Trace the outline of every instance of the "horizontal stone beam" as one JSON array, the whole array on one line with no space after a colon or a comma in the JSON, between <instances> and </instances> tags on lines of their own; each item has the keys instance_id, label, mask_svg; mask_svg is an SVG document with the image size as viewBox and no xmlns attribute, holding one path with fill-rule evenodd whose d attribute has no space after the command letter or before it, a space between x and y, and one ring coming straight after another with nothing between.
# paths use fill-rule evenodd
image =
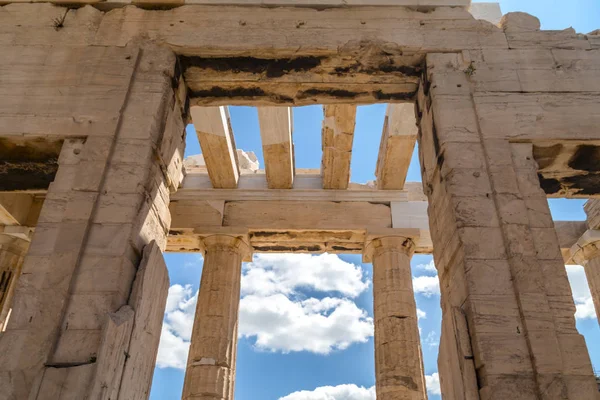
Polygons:
<instances>
[{"instance_id":1,"label":"horizontal stone beam","mask_svg":"<svg viewBox=\"0 0 600 400\"><path fill-rule=\"evenodd\" d=\"M314 201L248 200L236 201L193 199L189 197L172 201L170 205L172 221L167 250L173 252L202 252L201 238L216 234L248 234L251 245L256 252L363 253L365 243L370 235L388 236L401 235L415 238L417 253L430 254L434 251L430 234L426 201L399 201L375 203L367 201ZM571 259L569 250L587 228L585 222L571 221L556 221L555 225L565 263ZM331 193L330 189L321 192Z\"/></svg>"},{"instance_id":2,"label":"horizontal stone beam","mask_svg":"<svg viewBox=\"0 0 600 400\"><path fill-rule=\"evenodd\" d=\"M229 201L262 200L330 201L342 201L349 202L356 201L386 203L397 201L426 201L422 191L421 183L415 182L409 182L403 190L378 190L366 185L350 184L349 189L343 190L323 190L323 178L319 172L304 173L298 169L292 189L269 189L266 174L262 173L241 175L237 189L214 189L208 176L205 172L201 173L192 172L187 174L180 189L172 197L173 201L186 200L195 200L199 199L212 201L216 200Z\"/></svg>"}]
</instances>

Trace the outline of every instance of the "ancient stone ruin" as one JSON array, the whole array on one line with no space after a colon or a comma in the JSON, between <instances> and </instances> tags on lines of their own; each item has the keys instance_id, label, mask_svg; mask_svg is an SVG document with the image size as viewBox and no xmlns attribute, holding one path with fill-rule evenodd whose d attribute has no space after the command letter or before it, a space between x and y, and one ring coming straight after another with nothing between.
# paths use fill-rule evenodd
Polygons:
<instances>
[{"instance_id":1,"label":"ancient stone ruin","mask_svg":"<svg viewBox=\"0 0 600 400\"><path fill-rule=\"evenodd\" d=\"M596 306L600 312L600 203L591 199L586 206L588 222L553 222L546 198L592 198L600 196L600 32L543 31L537 18L523 13L498 14L494 5L470 6L470 0L85 0L34 2L2 0L0 18L0 400L131 400L148 398L169 282L162 252L203 252L205 262L182 399L233 399L241 263L255 252L361 253L373 266L377 399L426 399L410 263L413 253L433 253L440 280L443 315L439 369L444 400L598 400L600 396L585 343L575 326L575 308L564 263L584 264ZM374 187L348 183L357 104L388 103L378 159ZM291 125L293 106L323 104L322 169L296 170ZM228 114L227 105L258 106L266 171L257 171L250 155L237 152ZM194 122L204 159L183 164L185 125ZM404 182L416 140L418 144L423 184Z\"/></svg>"}]
</instances>

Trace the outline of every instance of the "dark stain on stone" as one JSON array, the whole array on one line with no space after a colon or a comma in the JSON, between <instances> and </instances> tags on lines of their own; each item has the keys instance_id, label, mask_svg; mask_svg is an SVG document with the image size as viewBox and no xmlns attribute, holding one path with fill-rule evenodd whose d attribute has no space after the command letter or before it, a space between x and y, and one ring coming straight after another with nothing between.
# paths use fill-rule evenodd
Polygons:
<instances>
[{"instance_id":1,"label":"dark stain on stone","mask_svg":"<svg viewBox=\"0 0 600 400\"><path fill-rule=\"evenodd\" d=\"M309 89L298 93L297 98L300 99L304 99L312 97L323 96L331 97L336 98L341 98L350 99L358 97L360 95L366 95L366 92L353 92L341 89Z\"/></svg>"},{"instance_id":2,"label":"dark stain on stone","mask_svg":"<svg viewBox=\"0 0 600 400\"><path fill-rule=\"evenodd\" d=\"M581 145L577 147L575 152L568 162L568 166L576 170L591 172L600 172L600 146L585 145Z\"/></svg>"},{"instance_id":3,"label":"dark stain on stone","mask_svg":"<svg viewBox=\"0 0 600 400\"><path fill-rule=\"evenodd\" d=\"M600 194L600 174L593 173L587 174L579 175L563 178L564 185L567 186L574 191L574 194L588 196Z\"/></svg>"},{"instance_id":4,"label":"dark stain on stone","mask_svg":"<svg viewBox=\"0 0 600 400\"><path fill-rule=\"evenodd\" d=\"M556 144L556 145L544 147L540 146L533 146L533 156L539 167L539 169L544 169L548 167L553 164L556 159L563 150L563 144Z\"/></svg>"},{"instance_id":5,"label":"dark stain on stone","mask_svg":"<svg viewBox=\"0 0 600 400\"><path fill-rule=\"evenodd\" d=\"M16 139L0 138L0 191L29 190L34 190L47 189L54 178L58 169L58 158L62 145L62 140L28 139L27 140L20 138Z\"/></svg>"},{"instance_id":6,"label":"dark stain on stone","mask_svg":"<svg viewBox=\"0 0 600 400\"><path fill-rule=\"evenodd\" d=\"M321 247L316 245L312 246L291 246L275 245L273 246L253 246L254 250L258 252L293 252L298 251L315 252L319 252L322 250Z\"/></svg>"},{"instance_id":7,"label":"dark stain on stone","mask_svg":"<svg viewBox=\"0 0 600 400\"><path fill-rule=\"evenodd\" d=\"M16 162L0 161L0 191L31 190L40 190L47 189L54 178L58 169L58 164L57 159L50 159L45 162L34 162L22 161Z\"/></svg>"},{"instance_id":8,"label":"dark stain on stone","mask_svg":"<svg viewBox=\"0 0 600 400\"><path fill-rule=\"evenodd\" d=\"M289 97L267 93L263 90L259 88L246 88L240 87L227 89L217 86L213 86L212 88L205 90L190 91L188 95L192 98L225 98L229 99L242 98L247 99L264 98L268 98L277 103L293 103L293 99Z\"/></svg>"},{"instance_id":9,"label":"dark stain on stone","mask_svg":"<svg viewBox=\"0 0 600 400\"><path fill-rule=\"evenodd\" d=\"M334 71L339 76L356 73L361 73L373 75L384 73L398 73L404 76L419 77L422 71L420 66L396 65L391 62L381 64L376 67L369 66L365 66L359 63L344 67L337 67Z\"/></svg>"},{"instance_id":10,"label":"dark stain on stone","mask_svg":"<svg viewBox=\"0 0 600 400\"><path fill-rule=\"evenodd\" d=\"M378 100L407 101L411 101L416 97L416 92L404 92L386 93L380 90L372 92L373 97Z\"/></svg>"},{"instance_id":11,"label":"dark stain on stone","mask_svg":"<svg viewBox=\"0 0 600 400\"><path fill-rule=\"evenodd\" d=\"M343 252L344 251L361 251L362 249L362 247L358 246L343 246L335 245L331 247L333 249L331 250Z\"/></svg>"},{"instance_id":12,"label":"dark stain on stone","mask_svg":"<svg viewBox=\"0 0 600 400\"><path fill-rule=\"evenodd\" d=\"M556 179L552 178L545 178L542 174L538 174L538 176L540 183L541 188L543 189L546 194L553 194L557 193L561 190L562 186L560 182Z\"/></svg>"},{"instance_id":13,"label":"dark stain on stone","mask_svg":"<svg viewBox=\"0 0 600 400\"><path fill-rule=\"evenodd\" d=\"M269 78L276 78L281 77L291 72L306 72L320 66L324 57L306 56L291 58L269 59L250 57L218 57L180 56L182 67L184 73L190 68L208 69L220 72L245 73L264 74Z\"/></svg>"}]
</instances>

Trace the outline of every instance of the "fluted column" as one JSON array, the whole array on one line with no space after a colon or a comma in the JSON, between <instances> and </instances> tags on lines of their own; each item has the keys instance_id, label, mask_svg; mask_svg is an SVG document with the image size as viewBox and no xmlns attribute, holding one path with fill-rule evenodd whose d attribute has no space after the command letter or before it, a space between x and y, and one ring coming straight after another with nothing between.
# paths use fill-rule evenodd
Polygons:
<instances>
[{"instance_id":1,"label":"fluted column","mask_svg":"<svg viewBox=\"0 0 600 400\"><path fill-rule=\"evenodd\" d=\"M10 313L12 300L16 283L21 272L21 269L25 255L29 246L29 241L19 238L0 234L0 333L3 331Z\"/></svg>"},{"instance_id":2,"label":"fluted column","mask_svg":"<svg viewBox=\"0 0 600 400\"><path fill-rule=\"evenodd\" d=\"M249 253L249 247L239 238L220 235L205 238L205 257L187 365L182 399L187 400L211 399L232 400L234 396L235 366L237 343L237 330L240 293L241 263Z\"/></svg>"},{"instance_id":3,"label":"fluted column","mask_svg":"<svg viewBox=\"0 0 600 400\"><path fill-rule=\"evenodd\" d=\"M378 400L422 400L427 398L425 384L420 340L418 328L417 312L413 289L410 262L414 249L414 242L408 237L383 237L374 240L366 247L365 260L373 260L373 288L374 298L376 391Z\"/></svg>"},{"instance_id":4,"label":"fluted column","mask_svg":"<svg viewBox=\"0 0 600 400\"><path fill-rule=\"evenodd\" d=\"M600 230L594 230L592 229L585 232L577 243L571 248L571 253L574 261L578 264L583 266L585 271L586 276L598 320L600 324Z\"/></svg>"}]
</instances>

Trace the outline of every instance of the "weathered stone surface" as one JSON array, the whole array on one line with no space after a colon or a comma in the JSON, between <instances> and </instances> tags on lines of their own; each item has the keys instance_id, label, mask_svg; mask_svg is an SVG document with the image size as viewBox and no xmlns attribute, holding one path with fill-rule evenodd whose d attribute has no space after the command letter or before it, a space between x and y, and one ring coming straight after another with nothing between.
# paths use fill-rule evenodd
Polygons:
<instances>
[{"instance_id":1,"label":"weathered stone surface","mask_svg":"<svg viewBox=\"0 0 600 400\"><path fill-rule=\"evenodd\" d=\"M506 117L516 122L507 129L507 121L491 123L494 112L502 107L483 108L481 100L487 96L514 96L495 93L476 94L483 86L461 83L454 88L436 76L451 76L464 67L460 59L448 55L428 56L432 62L430 98L419 101L421 119L420 154L424 181L429 199L429 218L436 262L440 278L444 327L439 364L444 392L472 393L472 382L477 378L479 399L511 398L596 398L597 392L584 389L578 393L571 390L579 382L593 382L591 366L580 335L576 332L573 314L575 310L555 230L541 222L550 220L550 212L538 179L538 168L533 155L533 145L526 143L508 143L507 138L523 136L530 129L526 110L510 100L504 106L515 107ZM469 337L474 365L446 357L461 357L450 348L462 339L460 335ZM537 112L531 119L531 126L538 130L540 123L556 129L556 125ZM447 322L457 308L466 317L466 329L457 329L457 321ZM458 103L466 110L458 118L449 111ZM462 136L446 135L448 129L470 133ZM462 73L477 75L475 63ZM491 270L496 284L493 288L488 285ZM557 119L569 117L567 113L557 112ZM522 68L531 65L529 61L516 66ZM553 134L547 130L539 134L548 137ZM460 202L462 206L452 210L451 205ZM530 205L535 204L534 213L529 212ZM589 96L592 103L597 101L596 96ZM566 137L564 129L557 137ZM500 124L504 133L497 134ZM470 349L461 351L468 356ZM522 95L514 95L515 102Z\"/></svg>"},{"instance_id":2,"label":"weathered stone surface","mask_svg":"<svg viewBox=\"0 0 600 400\"><path fill-rule=\"evenodd\" d=\"M375 239L367 246L366 255L373 263L374 324L375 328L375 365L377 398L382 400L405 399L421 400L427 398L426 391L416 305L413 292L410 265L410 259L414 250L414 242L408 237L383 237Z\"/></svg>"},{"instance_id":3,"label":"weathered stone surface","mask_svg":"<svg viewBox=\"0 0 600 400\"><path fill-rule=\"evenodd\" d=\"M204 241L205 253L204 263L186 371L182 399L187 400L216 398L226 400L232 400L234 395L235 365L237 346L237 335L238 313L240 295L241 263L250 250L240 238L219 235L207 237Z\"/></svg>"},{"instance_id":4,"label":"weathered stone surface","mask_svg":"<svg viewBox=\"0 0 600 400\"><path fill-rule=\"evenodd\" d=\"M144 341L138 334L131 339L135 319L132 308L127 305L141 249L155 238L163 248L170 221L168 209L170 187L177 187L181 168L183 129L181 119L183 106L173 94L174 57L170 51L146 45L143 49L134 45L125 49L109 48L29 48L40 53L38 58L23 62L25 77L7 76L28 82L48 75L50 84L40 88L53 96L44 97L51 106L45 115L60 115L58 105L64 104L65 117L78 109L93 113L94 106L105 113L96 115L105 128L95 137L65 140L60 156L58 172L49 189L23 270L26 274L19 281L14 300L14 315L0 341L0 351L11 361L0 366L5 398L36 398L117 398L128 348L138 340ZM58 397L52 395L55 385L68 385L80 374L87 376L86 380ZM155 362L151 356L137 377L143 386L149 385L150 374L147 368ZM82 86L66 85L73 94L64 96L54 89L65 84L64 79L82 80ZM35 115L42 106L34 101L20 108L20 113ZM156 343L147 343L149 354L156 353ZM73 124L80 125L76 118L68 117ZM43 374L48 368L57 373ZM50 124L48 133L56 133ZM28 92L14 92L17 97ZM6 116L15 112L7 108ZM104 103L96 103L104 95ZM115 111L106 115L106 109Z\"/></svg>"}]
</instances>

